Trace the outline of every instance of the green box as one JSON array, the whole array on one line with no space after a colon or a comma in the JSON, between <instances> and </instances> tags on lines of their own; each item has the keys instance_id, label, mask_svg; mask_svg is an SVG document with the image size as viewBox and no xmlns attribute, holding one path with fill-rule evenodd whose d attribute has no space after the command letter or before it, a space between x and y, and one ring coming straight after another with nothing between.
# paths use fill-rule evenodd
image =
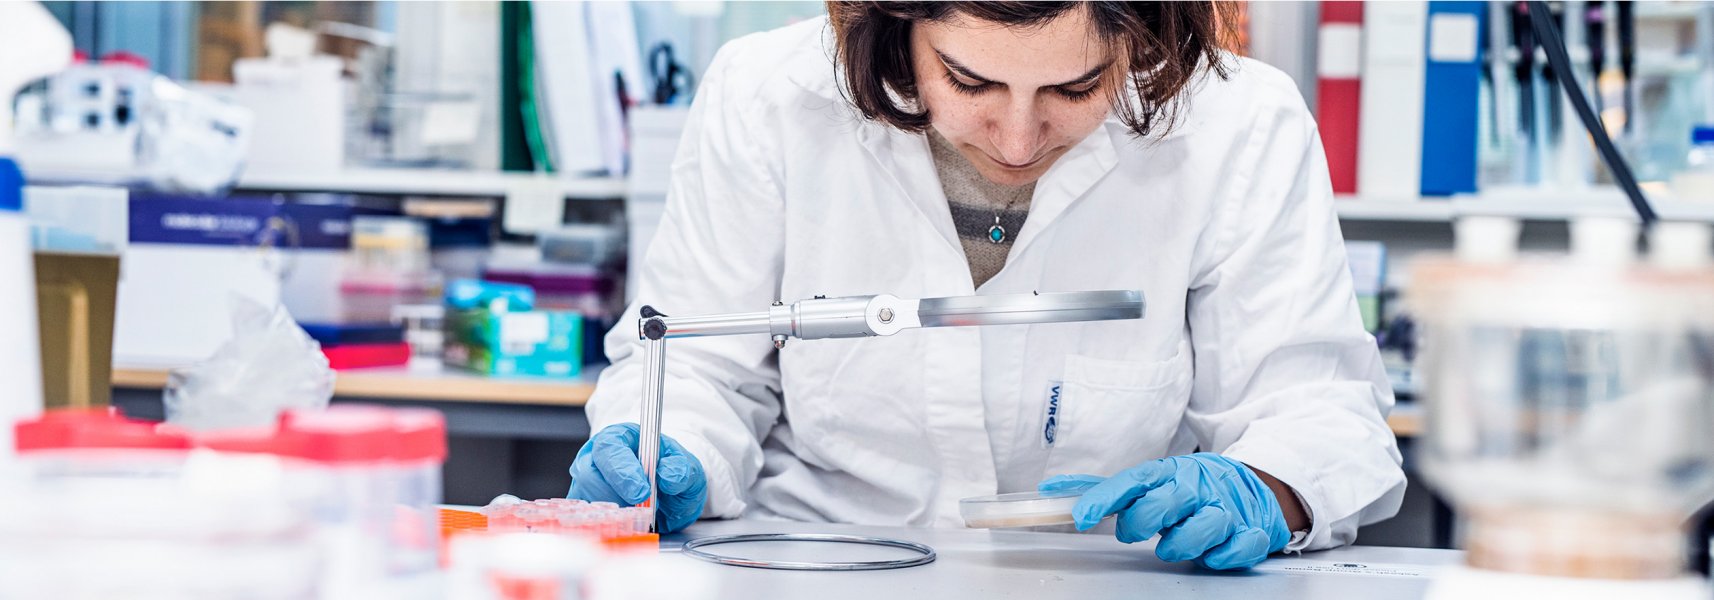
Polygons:
<instances>
[{"instance_id":1,"label":"green box","mask_svg":"<svg viewBox=\"0 0 1714 600\"><path fill-rule=\"evenodd\" d=\"M577 312L540 310L513 312L492 312L484 308L463 310L449 309L445 323L446 333L444 360L447 364L490 375L504 376L515 375L554 377L575 377L580 374L582 362L583 317Z\"/></svg>"}]
</instances>

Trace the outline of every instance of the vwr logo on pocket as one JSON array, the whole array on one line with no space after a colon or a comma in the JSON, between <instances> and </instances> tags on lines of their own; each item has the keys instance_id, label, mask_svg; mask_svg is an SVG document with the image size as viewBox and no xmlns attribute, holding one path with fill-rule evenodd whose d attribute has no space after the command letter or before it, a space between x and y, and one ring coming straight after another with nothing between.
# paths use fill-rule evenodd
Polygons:
<instances>
[{"instance_id":1,"label":"vwr logo on pocket","mask_svg":"<svg viewBox=\"0 0 1714 600\"><path fill-rule=\"evenodd\" d=\"M1044 416L1042 434L1042 448L1052 448L1056 440L1063 382L1050 381L1048 391L1047 399L1044 410Z\"/></svg>"}]
</instances>

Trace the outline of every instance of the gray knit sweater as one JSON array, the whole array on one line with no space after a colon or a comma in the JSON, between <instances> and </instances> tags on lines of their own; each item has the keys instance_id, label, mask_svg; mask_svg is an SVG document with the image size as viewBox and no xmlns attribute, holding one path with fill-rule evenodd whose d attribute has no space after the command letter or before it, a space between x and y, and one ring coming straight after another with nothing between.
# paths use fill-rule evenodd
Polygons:
<instances>
[{"instance_id":1,"label":"gray knit sweater","mask_svg":"<svg viewBox=\"0 0 1714 600\"><path fill-rule=\"evenodd\" d=\"M982 176L946 139L931 130L928 134L933 159L943 192L948 201L951 215L964 250L975 286L980 287L1003 268L1012 245L1026 219L1035 185L1009 186L993 183ZM992 231L997 217L1004 234Z\"/></svg>"}]
</instances>

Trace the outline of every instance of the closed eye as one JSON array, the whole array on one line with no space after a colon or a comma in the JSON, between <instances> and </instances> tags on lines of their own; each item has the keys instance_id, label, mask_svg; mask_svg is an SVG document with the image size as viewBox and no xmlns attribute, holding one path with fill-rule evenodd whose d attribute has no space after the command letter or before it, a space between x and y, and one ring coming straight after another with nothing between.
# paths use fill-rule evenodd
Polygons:
<instances>
[{"instance_id":1,"label":"closed eye","mask_svg":"<svg viewBox=\"0 0 1714 600\"><path fill-rule=\"evenodd\" d=\"M991 82L969 83L965 82L956 74L948 69L945 73L945 77L950 86L957 92L968 95L977 95L992 88L995 84Z\"/></svg>"},{"instance_id":2,"label":"closed eye","mask_svg":"<svg viewBox=\"0 0 1714 600\"><path fill-rule=\"evenodd\" d=\"M1052 88L1055 93L1070 101L1075 102L1081 101L1087 99L1093 95L1100 86L1099 80L1077 85L1068 86L1066 85L1056 86Z\"/></svg>"},{"instance_id":3,"label":"closed eye","mask_svg":"<svg viewBox=\"0 0 1714 600\"><path fill-rule=\"evenodd\" d=\"M949 85L957 92L966 95L974 96L1006 85L978 75L951 57L935 49L935 53L945 69L944 76ZM1062 83L1041 88L1072 102L1079 102L1090 98L1101 86L1102 77L1112 63L1108 63L1096 67L1076 78Z\"/></svg>"}]
</instances>

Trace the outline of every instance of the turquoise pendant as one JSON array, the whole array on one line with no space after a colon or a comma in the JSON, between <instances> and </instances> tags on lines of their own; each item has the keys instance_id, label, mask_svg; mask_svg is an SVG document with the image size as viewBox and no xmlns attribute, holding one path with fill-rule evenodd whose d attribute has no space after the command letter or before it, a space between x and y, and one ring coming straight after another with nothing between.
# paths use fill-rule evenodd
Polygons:
<instances>
[{"instance_id":1,"label":"turquoise pendant","mask_svg":"<svg viewBox=\"0 0 1714 600\"><path fill-rule=\"evenodd\" d=\"M990 229L988 233L988 237L991 243L998 244L1003 243L1006 238L1006 234L1005 230L999 223L999 217L997 214L995 218L995 224Z\"/></svg>"}]
</instances>

